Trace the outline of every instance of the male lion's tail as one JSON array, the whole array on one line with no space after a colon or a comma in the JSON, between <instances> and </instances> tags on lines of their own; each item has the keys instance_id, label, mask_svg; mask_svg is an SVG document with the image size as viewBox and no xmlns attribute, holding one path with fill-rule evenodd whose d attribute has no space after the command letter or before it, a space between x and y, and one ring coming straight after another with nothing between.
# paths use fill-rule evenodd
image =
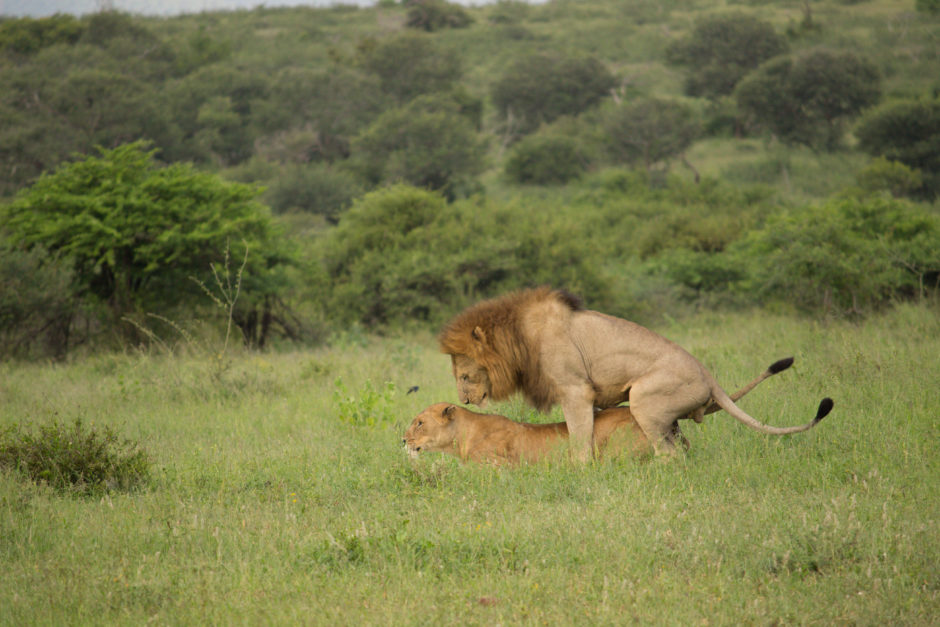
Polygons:
<instances>
[{"instance_id":1,"label":"male lion's tail","mask_svg":"<svg viewBox=\"0 0 940 627\"><path fill-rule=\"evenodd\" d=\"M797 433L811 429L830 413L834 405L833 399L826 397L821 401L815 417L811 422L796 426L788 427L777 427L766 425L758 421L739 408L723 389L712 379L712 397L715 403L745 425L764 433L774 435L783 435Z\"/></svg>"}]
</instances>

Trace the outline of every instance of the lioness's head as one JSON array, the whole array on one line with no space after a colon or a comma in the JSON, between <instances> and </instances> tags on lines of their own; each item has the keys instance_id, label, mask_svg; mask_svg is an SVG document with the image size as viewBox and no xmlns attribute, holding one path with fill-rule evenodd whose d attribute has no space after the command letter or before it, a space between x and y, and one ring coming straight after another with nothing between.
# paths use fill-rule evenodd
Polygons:
<instances>
[{"instance_id":1,"label":"lioness's head","mask_svg":"<svg viewBox=\"0 0 940 627\"><path fill-rule=\"evenodd\" d=\"M403 442L410 456L415 457L422 451L452 452L456 435L456 428L454 422L454 417L459 408L449 403L437 403L425 409L416 416L404 434Z\"/></svg>"},{"instance_id":2,"label":"lioness's head","mask_svg":"<svg viewBox=\"0 0 940 627\"><path fill-rule=\"evenodd\" d=\"M457 386L459 399L466 404L473 404L484 408L491 397L491 383L488 371L471 358L464 355L452 355L452 363L453 373Z\"/></svg>"}]
</instances>

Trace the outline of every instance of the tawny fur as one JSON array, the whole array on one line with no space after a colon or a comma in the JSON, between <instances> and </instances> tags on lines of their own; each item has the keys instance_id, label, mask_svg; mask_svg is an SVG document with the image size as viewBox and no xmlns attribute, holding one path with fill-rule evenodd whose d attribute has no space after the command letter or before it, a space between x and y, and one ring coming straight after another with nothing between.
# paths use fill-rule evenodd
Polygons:
<instances>
[{"instance_id":1,"label":"tawny fur","mask_svg":"<svg viewBox=\"0 0 940 627\"><path fill-rule=\"evenodd\" d=\"M565 422L545 424L520 423L499 415L478 413L449 403L437 403L419 412L402 438L407 450L413 455L423 452L440 452L453 454L465 461L490 463L498 465L537 462L561 448L569 436ZM594 420L595 440L599 453L643 455L653 451L645 435L634 420L628 408L618 407L601 411Z\"/></svg>"},{"instance_id":2,"label":"tawny fur","mask_svg":"<svg viewBox=\"0 0 940 627\"><path fill-rule=\"evenodd\" d=\"M439 336L441 351L452 356L452 366L461 402L484 406L490 400L501 400L520 390L530 404L543 411L560 403L571 437L573 451L580 460L590 459L593 450L594 408L609 408L629 400L634 419L658 453L673 453L677 441L676 421L683 418L699 420L716 405L750 427L771 434L795 433L811 428L832 409L832 400L824 399L813 422L794 427L781 428L764 425L741 410L698 361L678 345L635 323L586 309L571 295L545 287L517 292L472 306L453 319Z\"/></svg>"}]
</instances>

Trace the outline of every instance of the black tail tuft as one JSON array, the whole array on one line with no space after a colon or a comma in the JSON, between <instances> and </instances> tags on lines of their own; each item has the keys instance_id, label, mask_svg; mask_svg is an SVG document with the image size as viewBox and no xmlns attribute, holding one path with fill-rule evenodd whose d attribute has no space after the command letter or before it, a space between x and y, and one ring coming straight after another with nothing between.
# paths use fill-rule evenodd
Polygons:
<instances>
[{"instance_id":1,"label":"black tail tuft","mask_svg":"<svg viewBox=\"0 0 940 627\"><path fill-rule=\"evenodd\" d=\"M827 416L831 411L833 409L834 403L832 399L826 396L821 402L818 409L817 414L813 422L817 423Z\"/></svg>"},{"instance_id":2,"label":"black tail tuft","mask_svg":"<svg viewBox=\"0 0 940 627\"><path fill-rule=\"evenodd\" d=\"M794 357L789 357L777 361L772 364L767 370L772 374L776 374L783 371L787 369L792 365L794 361Z\"/></svg>"}]
</instances>

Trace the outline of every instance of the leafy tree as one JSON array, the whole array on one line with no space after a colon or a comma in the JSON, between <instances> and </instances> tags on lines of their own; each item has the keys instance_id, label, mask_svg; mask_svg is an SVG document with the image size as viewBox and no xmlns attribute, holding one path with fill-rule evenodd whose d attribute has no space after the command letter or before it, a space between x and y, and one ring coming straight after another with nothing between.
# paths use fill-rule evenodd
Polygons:
<instances>
[{"instance_id":1,"label":"leafy tree","mask_svg":"<svg viewBox=\"0 0 940 627\"><path fill-rule=\"evenodd\" d=\"M614 85L614 76L594 57L569 56L555 51L545 51L525 56L512 63L492 85L491 94L499 116L508 127L508 134L515 135L527 134L537 129L541 124L550 122L564 115L577 115L600 101Z\"/></svg>"},{"instance_id":2,"label":"leafy tree","mask_svg":"<svg viewBox=\"0 0 940 627\"><path fill-rule=\"evenodd\" d=\"M201 292L190 277L210 283L210 265L224 259L230 243L245 242L252 256L241 285L248 303L256 304L277 289L277 265L286 259L275 238L274 226L264 208L253 200L260 191L249 185L226 182L214 175L195 172L191 166L179 164L160 168L141 141L63 165L55 173L45 174L1 211L11 243L28 251L38 246L72 259L78 296L107 306L114 328L121 329L127 339L136 335L123 319L144 311L167 312L171 306L192 302Z\"/></svg>"},{"instance_id":3,"label":"leafy tree","mask_svg":"<svg viewBox=\"0 0 940 627\"><path fill-rule=\"evenodd\" d=\"M839 52L821 49L796 57L782 57L767 62L742 81L736 90L736 98L740 109L787 142L802 144L815 148L832 149L842 138L845 122L877 102L880 96L880 74L873 64L851 52Z\"/></svg>"},{"instance_id":4,"label":"leafy tree","mask_svg":"<svg viewBox=\"0 0 940 627\"><path fill-rule=\"evenodd\" d=\"M85 29L85 25L75 18L69 15L56 14L52 16L35 19L27 17L16 19L0 20L0 50L22 54L29 54L34 53L46 47L58 44L75 44L81 37Z\"/></svg>"},{"instance_id":5,"label":"leafy tree","mask_svg":"<svg viewBox=\"0 0 940 627\"><path fill-rule=\"evenodd\" d=\"M873 192L886 191L897 197L909 196L923 185L923 180L919 170L913 170L904 164L896 161L892 161L882 156L875 159L859 172L856 177L857 183L862 190Z\"/></svg>"},{"instance_id":6,"label":"leafy tree","mask_svg":"<svg viewBox=\"0 0 940 627\"><path fill-rule=\"evenodd\" d=\"M551 184L562 184L579 177L586 169L586 157L578 141L571 137L560 135L538 133L524 138L513 147L506 161L505 170L507 176L516 183Z\"/></svg>"},{"instance_id":7,"label":"leafy tree","mask_svg":"<svg viewBox=\"0 0 940 627\"><path fill-rule=\"evenodd\" d=\"M258 105L268 94L268 80L259 74L227 65L214 64L203 67L172 84L168 90L168 100L172 108L174 120L182 132L181 147L168 152L167 157L173 160L189 159L201 162L215 160L224 165L234 165L247 159L253 152L254 142L258 135L255 110Z\"/></svg>"},{"instance_id":8,"label":"leafy tree","mask_svg":"<svg viewBox=\"0 0 940 627\"><path fill-rule=\"evenodd\" d=\"M73 46L58 45L43 49L22 64L0 68L0 163L5 171L0 176L0 193L8 193L19 188L73 153L90 151L96 145L112 148L119 144L144 138L152 140L159 146L176 145L177 131L154 85L122 73L118 63L104 52L94 47L78 44Z\"/></svg>"},{"instance_id":9,"label":"leafy tree","mask_svg":"<svg viewBox=\"0 0 940 627\"><path fill-rule=\"evenodd\" d=\"M369 39L359 44L358 61L361 67L378 78L381 90L402 104L420 95L450 90L462 77L462 68L460 59L454 50L439 45L430 35L410 31L380 40Z\"/></svg>"},{"instance_id":10,"label":"leafy tree","mask_svg":"<svg viewBox=\"0 0 940 627\"><path fill-rule=\"evenodd\" d=\"M650 174L657 163L665 163L683 153L699 135L699 125L695 114L688 106L676 101L653 98L642 98L622 105L609 108L604 113L602 123L610 152L616 161L630 163L641 162Z\"/></svg>"},{"instance_id":11,"label":"leafy tree","mask_svg":"<svg viewBox=\"0 0 940 627\"><path fill-rule=\"evenodd\" d=\"M766 60L787 52L788 48L786 40L775 32L770 24L749 15L733 13L722 15L712 15L699 22L688 36L672 44L667 51L667 58L673 63L690 68L685 87L686 94L714 99L731 93L738 82L748 73Z\"/></svg>"},{"instance_id":12,"label":"leafy tree","mask_svg":"<svg viewBox=\"0 0 940 627\"><path fill-rule=\"evenodd\" d=\"M273 79L269 96L254 107L256 117L267 132L275 132L265 142L284 140L278 135L285 133L298 139L303 135L306 139L300 153L290 161L304 161L322 159L333 161L349 157L350 139L378 115L385 103L377 79L356 69L333 65L326 69L317 69L290 67L283 70Z\"/></svg>"},{"instance_id":13,"label":"leafy tree","mask_svg":"<svg viewBox=\"0 0 940 627\"><path fill-rule=\"evenodd\" d=\"M862 149L872 155L881 156L901 163L920 172L923 180L922 194L929 198L936 197L940 192L940 98L893 102L873 110L864 116L855 131Z\"/></svg>"},{"instance_id":14,"label":"leafy tree","mask_svg":"<svg viewBox=\"0 0 940 627\"><path fill-rule=\"evenodd\" d=\"M474 22L472 18L461 6L441 0L406 0L403 4L408 7L406 22L406 26L431 32L446 28L465 28Z\"/></svg>"},{"instance_id":15,"label":"leafy tree","mask_svg":"<svg viewBox=\"0 0 940 627\"><path fill-rule=\"evenodd\" d=\"M353 200L363 192L362 185L353 175L343 170L324 163L292 164L279 169L278 174L270 184L263 198L275 212L301 211L322 216L328 222L334 224L338 221L340 214L350 206Z\"/></svg>"},{"instance_id":16,"label":"leafy tree","mask_svg":"<svg viewBox=\"0 0 940 627\"><path fill-rule=\"evenodd\" d=\"M383 181L404 182L417 186L441 191L452 198L478 174L483 170L484 144L466 116L461 113L459 104L447 95L419 97L406 106L388 111L377 118L373 124L353 141L353 158L368 181L375 185Z\"/></svg>"}]
</instances>

